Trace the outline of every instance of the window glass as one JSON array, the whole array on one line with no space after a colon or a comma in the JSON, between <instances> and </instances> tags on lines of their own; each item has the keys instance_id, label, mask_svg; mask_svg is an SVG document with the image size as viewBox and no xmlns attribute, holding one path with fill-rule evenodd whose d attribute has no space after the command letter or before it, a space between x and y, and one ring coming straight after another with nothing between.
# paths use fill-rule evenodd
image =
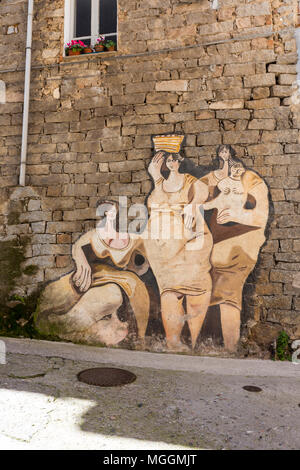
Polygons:
<instances>
[{"instance_id":1,"label":"window glass","mask_svg":"<svg viewBox=\"0 0 300 470\"><path fill-rule=\"evenodd\" d=\"M106 34L113 33L117 31L117 0L100 0L100 5L99 12L100 16L99 23L99 30L100 34ZM112 39L115 40L115 38Z\"/></svg>"},{"instance_id":2,"label":"window glass","mask_svg":"<svg viewBox=\"0 0 300 470\"><path fill-rule=\"evenodd\" d=\"M91 36L91 0L76 0L76 5L75 28L75 37Z\"/></svg>"},{"instance_id":3,"label":"window glass","mask_svg":"<svg viewBox=\"0 0 300 470\"><path fill-rule=\"evenodd\" d=\"M115 42L117 45L117 35L110 35L106 37L107 40L111 40Z\"/></svg>"}]
</instances>

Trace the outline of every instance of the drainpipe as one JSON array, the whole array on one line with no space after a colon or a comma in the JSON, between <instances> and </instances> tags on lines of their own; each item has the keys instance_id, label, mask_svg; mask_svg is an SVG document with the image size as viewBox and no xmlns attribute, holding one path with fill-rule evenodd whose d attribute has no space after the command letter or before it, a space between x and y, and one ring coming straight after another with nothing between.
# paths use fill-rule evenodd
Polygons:
<instances>
[{"instance_id":1,"label":"drainpipe","mask_svg":"<svg viewBox=\"0 0 300 470\"><path fill-rule=\"evenodd\" d=\"M32 32L33 14L34 0L28 0L27 32L26 49L25 73L24 92L23 122L22 133L21 163L20 169L19 186L25 186L26 165L27 153L28 127L29 110L30 88L31 66L31 60L32 38Z\"/></svg>"},{"instance_id":2,"label":"drainpipe","mask_svg":"<svg viewBox=\"0 0 300 470\"><path fill-rule=\"evenodd\" d=\"M295 29L295 33L297 48L298 59L297 64L297 78L298 94L300 91L300 26L299 26Z\"/></svg>"}]
</instances>

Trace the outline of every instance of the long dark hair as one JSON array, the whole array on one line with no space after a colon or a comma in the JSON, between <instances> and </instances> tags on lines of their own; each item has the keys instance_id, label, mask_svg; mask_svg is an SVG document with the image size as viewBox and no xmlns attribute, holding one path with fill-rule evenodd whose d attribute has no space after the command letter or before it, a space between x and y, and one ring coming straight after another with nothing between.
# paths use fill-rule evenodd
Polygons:
<instances>
[{"instance_id":1,"label":"long dark hair","mask_svg":"<svg viewBox=\"0 0 300 470\"><path fill-rule=\"evenodd\" d=\"M230 171L231 167L237 163L242 164L240 165L244 166L241 160L237 158L235 149L230 145L226 144L222 144L217 147L216 156L217 154L217 160L220 166L220 162L222 163L222 167L224 163L220 156L220 154L223 149L227 149L228 150L230 155L228 163L229 163L229 169Z\"/></svg>"},{"instance_id":2,"label":"long dark hair","mask_svg":"<svg viewBox=\"0 0 300 470\"><path fill-rule=\"evenodd\" d=\"M176 161L180 162L179 165L179 170L178 168L179 173L184 173L181 168L182 166L183 160L180 154L179 153L175 153L163 152L163 162L161 168L161 173L164 178L164 179L168 179L169 175L170 175L170 171L168 168L166 163L169 157L172 157L174 161Z\"/></svg>"},{"instance_id":3,"label":"long dark hair","mask_svg":"<svg viewBox=\"0 0 300 470\"><path fill-rule=\"evenodd\" d=\"M220 168L220 160L223 164L223 161L220 157L220 153L224 148L228 149L230 154L229 163L229 167L236 163L243 163L236 156L236 152L234 148L230 145L222 144L217 147L216 153L216 157L212 159L212 164L208 165L197 165L190 159L186 157L180 153L171 153L164 151L163 156L164 160L161 169L161 174L166 180L169 176L170 172L166 165L166 161L169 156L172 156L174 160L180 161L179 170L178 168L179 173L189 174L199 179L205 176L212 171Z\"/></svg>"},{"instance_id":4,"label":"long dark hair","mask_svg":"<svg viewBox=\"0 0 300 470\"><path fill-rule=\"evenodd\" d=\"M234 148L230 145L226 144L222 144L218 146L216 152L218 158L220 158L220 152L224 149L225 149L229 150L230 156L233 160L236 159L236 152Z\"/></svg>"},{"instance_id":5,"label":"long dark hair","mask_svg":"<svg viewBox=\"0 0 300 470\"><path fill-rule=\"evenodd\" d=\"M180 153L173 153L163 152L163 156L164 160L161 169L161 173L164 178L168 179L170 171L167 167L166 162L171 155L173 159L180 162L179 169L178 168L179 173L188 174L192 175L198 179L204 176L213 169L211 166L202 165L198 167L193 161L186 157L181 155Z\"/></svg>"}]
</instances>

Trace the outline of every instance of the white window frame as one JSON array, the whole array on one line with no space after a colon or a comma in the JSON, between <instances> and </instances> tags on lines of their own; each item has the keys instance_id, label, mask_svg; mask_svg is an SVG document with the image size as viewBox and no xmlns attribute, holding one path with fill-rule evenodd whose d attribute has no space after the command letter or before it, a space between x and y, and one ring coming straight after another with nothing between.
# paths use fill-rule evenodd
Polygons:
<instances>
[{"instance_id":1,"label":"white window frame","mask_svg":"<svg viewBox=\"0 0 300 470\"><path fill-rule=\"evenodd\" d=\"M64 45L74 39L79 40L90 39L92 48L95 44L97 39L101 33L99 30L99 0L91 0L91 36L77 37L74 36L75 32L75 9L76 5L75 0L65 0L64 19ZM117 36L118 41L118 21L117 23L117 31L108 34L104 34L105 38L109 38L111 36Z\"/></svg>"}]
</instances>

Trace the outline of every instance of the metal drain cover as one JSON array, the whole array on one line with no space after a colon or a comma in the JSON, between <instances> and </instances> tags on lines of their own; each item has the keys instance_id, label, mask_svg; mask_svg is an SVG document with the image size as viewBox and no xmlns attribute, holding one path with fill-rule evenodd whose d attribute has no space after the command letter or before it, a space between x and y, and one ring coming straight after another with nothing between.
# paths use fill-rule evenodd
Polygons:
<instances>
[{"instance_id":1,"label":"metal drain cover","mask_svg":"<svg viewBox=\"0 0 300 470\"><path fill-rule=\"evenodd\" d=\"M87 384L92 385L103 387L109 387L120 386L132 383L136 380L136 375L126 370L115 368L92 368L80 372L77 375L78 380Z\"/></svg>"},{"instance_id":2,"label":"metal drain cover","mask_svg":"<svg viewBox=\"0 0 300 470\"><path fill-rule=\"evenodd\" d=\"M248 385L249 386L244 386L243 389L250 392L261 392L262 390L261 388L256 386Z\"/></svg>"}]
</instances>

